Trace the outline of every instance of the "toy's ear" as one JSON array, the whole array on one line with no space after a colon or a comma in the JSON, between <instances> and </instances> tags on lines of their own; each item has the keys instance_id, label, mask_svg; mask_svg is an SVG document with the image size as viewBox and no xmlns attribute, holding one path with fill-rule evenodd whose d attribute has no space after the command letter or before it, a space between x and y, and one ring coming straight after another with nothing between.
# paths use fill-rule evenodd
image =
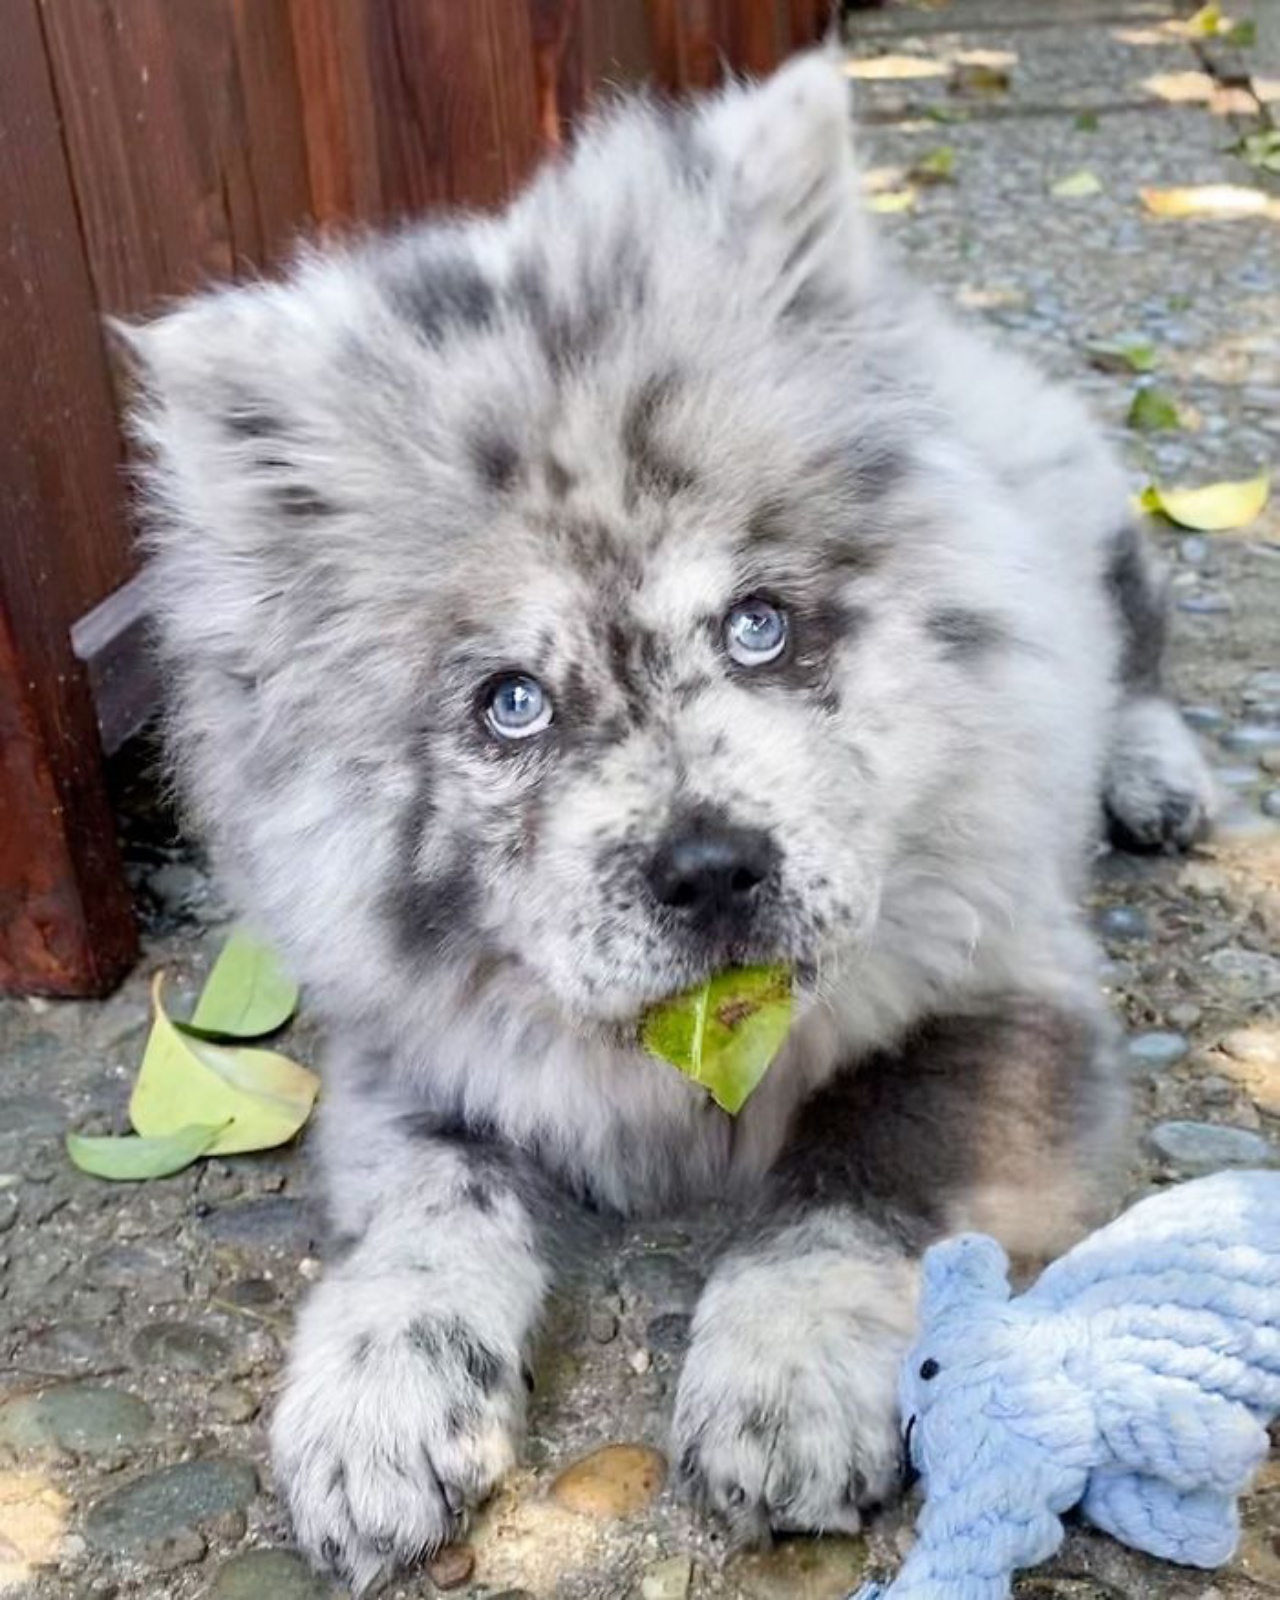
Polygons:
<instances>
[{"instance_id":1,"label":"toy's ear","mask_svg":"<svg viewBox=\"0 0 1280 1600\"><path fill-rule=\"evenodd\" d=\"M924 1257L921 1319L926 1325L945 1312L982 1303L1000 1304L1008 1300L1010 1293L1008 1278L1009 1263L1005 1252L995 1240L986 1235L968 1234L934 1245Z\"/></svg>"}]
</instances>

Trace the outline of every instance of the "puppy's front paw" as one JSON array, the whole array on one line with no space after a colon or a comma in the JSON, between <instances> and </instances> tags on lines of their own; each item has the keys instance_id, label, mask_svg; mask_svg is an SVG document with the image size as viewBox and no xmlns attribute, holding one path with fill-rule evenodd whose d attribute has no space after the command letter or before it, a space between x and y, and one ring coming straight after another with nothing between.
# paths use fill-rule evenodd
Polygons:
<instances>
[{"instance_id":1,"label":"puppy's front paw","mask_svg":"<svg viewBox=\"0 0 1280 1600\"><path fill-rule=\"evenodd\" d=\"M1131 700L1120 709L1105 778L1104 801L1114 844L1139 852L1186 848L1207 833L1215 810L1215 797L1209 769L1191 732L1172 703L1155 697Z\"/></svg>"},{"instance_id":2,"label":"puppy's front paw","mask_svg":"<svg viewBox=\"0 0 1280 1600\"><path fill-rule=\"evenodd\" d=\"M819 1260L731 1263L712 1280L699 1307L676 1403L675 1446L685 1488L722 1517L737 1540L750 1541L776 1531L857 1532L866 1509L891 1498L900 1486L902 1461L896 1398L898 1368L910 1336L912 1293L900 1274L887 1290L879 1268L863 1275L857 1262L824 1257Z\"/></svg>"},{"instance_id":3,"label":"puppy's front paw","mask_svg":"<svg viewBox=\"0 0 1280 1600\"><path fill-rule=\"evenodd\" d=\"M391 1571L435 1550L460 1532L468 1506L483 1498L512 1463L523 1418L524 1392L518 1351L499 1349L460 1317L427 1313L392 1327L378 1321L378 1285L325 1282L318 1287L300 1318L285 1389L271 1427L275 1476L291 1511L297 1542L315 1563L338 1572L358 1594Z\"/></svg>"}]
</instances>

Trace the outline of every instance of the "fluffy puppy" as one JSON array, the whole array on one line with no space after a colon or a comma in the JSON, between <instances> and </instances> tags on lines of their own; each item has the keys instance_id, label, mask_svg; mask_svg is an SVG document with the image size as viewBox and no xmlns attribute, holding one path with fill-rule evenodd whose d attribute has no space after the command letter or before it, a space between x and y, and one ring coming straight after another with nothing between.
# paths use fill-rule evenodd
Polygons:
<instances>
[{"instance_id":1,"label":"fluffy puppy","mask_svg":"<svg viewBox=\"0 0 1280 1600\"><path fill-rule=\"evenodd\" d=\"M525 1404L521 1368L550 1283L548 1229L566 1194L597 1208L650 1213L708 1195L741 1197L742 1232L705 1287L675 1408L676 1455L685 1478L735 1528L849 1529L897 1483L894 1370L911 1332L918 1252L944 1229L980 1225L1023 1252L1061 1245L1096 1204L1123 1100L1078 903L1104 803L1121 833L1146 847L1186 842L1204 822L1209 791L1197 751L1159 685L1163 600L1112 454L1076 400L950 317L876 243L860 205L844 80L814 56L686 107L620 104L501 216L436 222L307 256L281 281L213 291L138 331L154 598L173 690L173 744L187 791L241 906L272 936L331 1033L320 1145L340 1248L302 1311L274 1433L277 1477L304 1549L361 1588L447 1538L514 1459ZM643 1008L733 965L781 960L797 975L797 1022L764 1084L736 1122L636 1044Z\"/></svg>"}]
</instances>

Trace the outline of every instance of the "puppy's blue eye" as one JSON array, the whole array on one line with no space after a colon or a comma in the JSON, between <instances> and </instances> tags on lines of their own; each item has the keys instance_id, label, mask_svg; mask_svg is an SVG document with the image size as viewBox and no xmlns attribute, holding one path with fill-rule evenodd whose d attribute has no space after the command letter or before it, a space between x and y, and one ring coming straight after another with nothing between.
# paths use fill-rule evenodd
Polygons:
<instances>
[{"instance_id":1,"label":"puppy's blue eye","mask_svg":"<svg viewBox=\"0 0 1280 1600\"><path fill-rule=\"evenodd\" d=\"M743 666L758 666L774 661L783 653L787 639L787 621L784 613L771 603L760 598L749 598L734 606L725 619L725 646L731 658Z\"/></svg>"},{"instance_id":2,"label":"puppy's blue eye","mask_svg":"<svg viewBox=\"0 0 1280 1600\"><path fill-rule=\"evenodd\" d=\"M485 709L486 721L493 732L506 739L523 739L541 732L551 723L553 712L551 699L537 680L527 675L517 674L498 679L490 688Z\"/></svg>"}]
</instances>

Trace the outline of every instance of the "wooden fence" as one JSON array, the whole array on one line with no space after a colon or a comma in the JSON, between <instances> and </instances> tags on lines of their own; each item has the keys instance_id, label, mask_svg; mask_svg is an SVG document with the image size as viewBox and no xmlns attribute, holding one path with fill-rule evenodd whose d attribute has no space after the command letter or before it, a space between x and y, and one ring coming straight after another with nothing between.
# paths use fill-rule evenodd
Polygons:
<instances>
[{"instance_id":1,"label":"wooden fence","mask_svg":"<svg viewBox=\"0 0 1280 1600\"><path fill-rule=\"evenodd\" d=\"M104 778L101 747L117 745L151 705L138 665L143 623L133 591L116 381L101 339L103 314L133 314L210 280L274 263L301 232L345 221L377 222L447 204L490 205L507 197L604 84L649 80L669 90L713 84L726 68L761 73L823 34L830 0L7 0L0 54L0 760L0 989L65 994L103 992L134 957L135 935Z\"/></svg>"}]
</instances>

